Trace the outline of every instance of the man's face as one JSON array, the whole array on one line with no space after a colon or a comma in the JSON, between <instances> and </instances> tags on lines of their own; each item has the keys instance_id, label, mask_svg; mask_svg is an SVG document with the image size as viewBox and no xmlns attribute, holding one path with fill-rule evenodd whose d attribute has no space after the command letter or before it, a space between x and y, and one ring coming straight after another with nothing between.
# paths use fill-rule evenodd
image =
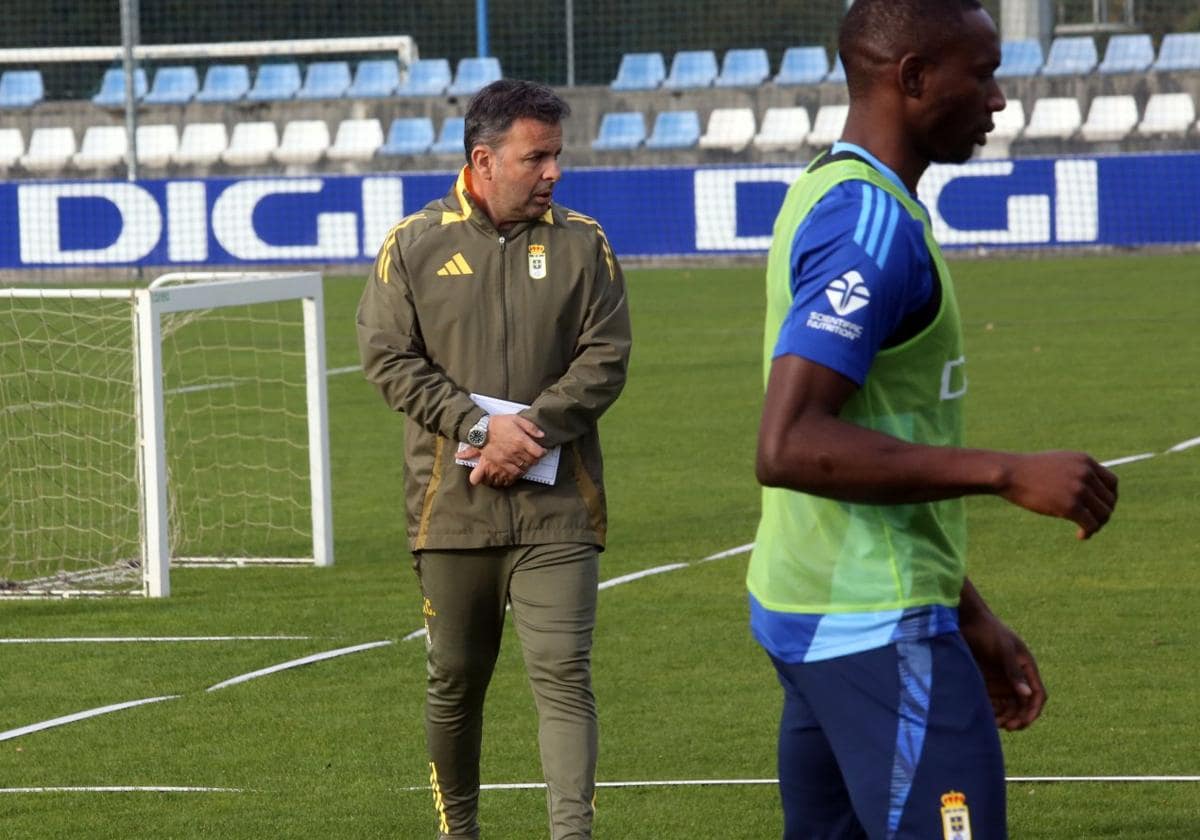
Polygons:
<instances>
[{"instance_id":1,"label":"man's face","mask_svg":"<svg viewBox=\"0 0 1200 840\"><path fill-rule=\"evenodd\" d=\"M982 146L993 127L992 114L1003 109L1007 103L993 75L1000 62L1000 44L995 27L989 15L981 9L964 13L964 25L960 37L955 38L928 71L927 103L918 140L925 157L933 162L962 163L970 158L976 145Z\"/></svg>"},{"instance_id":2,"label":"man's face","mask_svg":"<svg viewBox=\"0 0 1200 840\"><path fill-rule=\"evenodd\" d=\"M492 147L486 172L481 173L486 181L486 199L489 215L498 227L541 217L550 206L553 188L563 175L557 160L562 150L562 125L546 123L530 118L516 119L498 146Z\"/></svg>"}]
</instances>

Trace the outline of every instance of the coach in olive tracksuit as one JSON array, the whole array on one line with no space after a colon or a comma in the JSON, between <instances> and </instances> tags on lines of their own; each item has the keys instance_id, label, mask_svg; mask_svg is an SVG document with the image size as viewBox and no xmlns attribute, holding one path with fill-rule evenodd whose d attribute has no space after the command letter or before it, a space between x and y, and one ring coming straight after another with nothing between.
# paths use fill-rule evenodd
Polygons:
<instances>
[{"instance_id":1,"label":"coach in olive tracksuit","mask_svg":"<svg viewBox=\"0 0 1200 840\"><path fill-rule=\"evenodd\" d=\"M408 536L423 594L429 646L426 721L439 838L476 838L483 700L499 647L506 604L510 601L539 715L539 740L553 839L590 838L597 744L596 711L589 670L598 580L598 553L605 546L606 516L597 421L624 386L631 338L623 275L601 228L594 220L551 203L568 106L551 89L529 82L499 81L477 93L466 114L465 143L468 162L448 195L400 221L386 237L360 303L357 324L364 369L393 409L404 413ZM552 447L562 447L553 485L521 479L524 473ZM471 399L472 393L529 405L518 413L488 414ZM474 468L456 464L456 456L479 459Z\"/></svg>"}]
</instances>

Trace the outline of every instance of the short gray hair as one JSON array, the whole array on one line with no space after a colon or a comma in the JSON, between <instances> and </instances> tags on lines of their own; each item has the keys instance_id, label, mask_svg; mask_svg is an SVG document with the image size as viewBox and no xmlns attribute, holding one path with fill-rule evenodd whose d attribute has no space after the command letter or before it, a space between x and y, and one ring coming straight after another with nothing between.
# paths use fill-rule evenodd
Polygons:
<instances>
[{"instance_id":1,"label":"short gray hair","mask_svg":"<svg viewBox=\"0 0 1200 840\"><path fill-rule=\"evenodd\" d=\"M570 114L570 106L548 86L536 82L502 79L489 84L476 93L469 103L464 124L464 143L466 156L469 163L472 149L479 144L496 146L518 118L529 118L555 126Z\"/></svg>"}]
</instances>

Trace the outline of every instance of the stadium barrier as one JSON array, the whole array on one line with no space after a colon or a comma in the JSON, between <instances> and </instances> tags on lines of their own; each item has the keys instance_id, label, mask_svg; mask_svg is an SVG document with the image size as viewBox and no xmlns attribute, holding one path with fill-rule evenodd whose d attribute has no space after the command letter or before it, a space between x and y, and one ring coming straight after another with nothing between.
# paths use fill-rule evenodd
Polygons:
<instances>
[{"instance_id":1,"label":"stadium barrier","mask_svg":"<svg viewBox=\"0 0 1200 840\"><path fill-rule=\"evenodd\" d=\"M446 192L454 174L451 169L440 173L401 173L364 176L221 178L137 181L49 181L0 184L0 216L17 221L0 232L0 269L91 267L351 263L372 260L389 228L399 219ZM995 161L931 167L920 187L939 240L949 248L1184 245L1200 242L1200 153ZM772 223L790 182L801 172L800 166L761 166L588 169L570 171L557 192L559 202L595 217L604 226L618 254L631 258L763 253L768 246ZM653 200L652 220L633 199L640 196Z\"/></svg>"}]
</instances>

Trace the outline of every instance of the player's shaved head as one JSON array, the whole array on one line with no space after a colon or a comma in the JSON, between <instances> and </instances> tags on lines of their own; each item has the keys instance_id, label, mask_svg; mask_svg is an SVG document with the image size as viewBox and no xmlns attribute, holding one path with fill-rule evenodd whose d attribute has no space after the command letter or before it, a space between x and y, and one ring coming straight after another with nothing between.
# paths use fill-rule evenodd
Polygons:
<instances>
[{"instance_id":1,"label":"player's shaved head","mask_svg":"<svg viewBox=\"0 0 1200 840\"><path fill-rule=\"evenodd\" d=\"M855 0L845 17L839 31L838 50L845 68L849 92L853 98L865 93L883 68L897 61L907 53L920 53L934 58L960 34L963 25L964 13L982 8L980 0Z\"/></svg>"}]
</instances>

